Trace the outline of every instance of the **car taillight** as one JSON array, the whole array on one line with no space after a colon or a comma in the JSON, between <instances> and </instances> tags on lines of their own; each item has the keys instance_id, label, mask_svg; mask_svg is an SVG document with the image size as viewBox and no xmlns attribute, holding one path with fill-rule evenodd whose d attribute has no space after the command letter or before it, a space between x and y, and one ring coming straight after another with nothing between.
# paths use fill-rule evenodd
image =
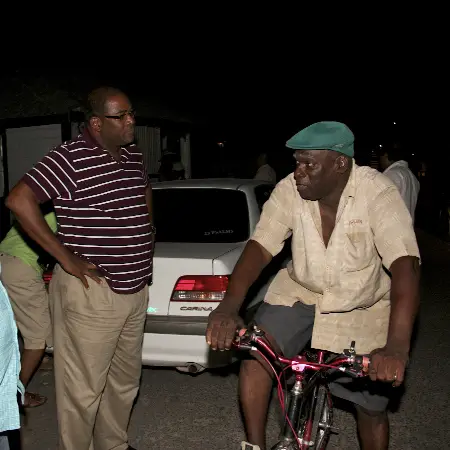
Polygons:
<instances>
[{"instance_id":1,"label":"car taillight","mask_svg":"<svg viewBox=\"0 0 450 450\"><path fill-rule=\"evenodd\" d=\"M171 301L192 302L219 302L223 299L228 286L229 278L227 275L220 276L208 275L193 275L191 276L183 276L178 279L171 297Z\"/></svg>"},{"instance_id":2,"label":"car taillight","mask_svg":"<svg viewBox=\"0 0 450 450\"><path fill-rule=\"evenodd\" d=\"M52 276L52 272L46 272L45 274L44 272L43 279L45 284L49 284L51 280Z\"/></svg>"}]
</instances>

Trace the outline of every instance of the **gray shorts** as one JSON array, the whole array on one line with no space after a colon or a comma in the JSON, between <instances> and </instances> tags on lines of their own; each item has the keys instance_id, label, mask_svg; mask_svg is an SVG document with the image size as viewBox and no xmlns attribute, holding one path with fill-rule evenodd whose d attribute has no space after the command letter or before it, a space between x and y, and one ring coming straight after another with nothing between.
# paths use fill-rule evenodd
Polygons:
<instances>
[{"instance_id":1,"label":"gray shorts","mask_svg":"<svg viewBox=\"0 0 450 450\"><path fill-rule=\"evenodd\" d=\"M272 336L286 357L293 357L299 354L311 340L315 313L315 307L298 302L293 307L273 305L263 303L255 314L254 322ZM391 385L380 382L374 382L366 377L359 379L338 375L330 384L331 393L335 396L349 401L364 408L369 411L382 412L386 410L389 402L389 394L392 389Z\"/></svg>"}]
</instances>

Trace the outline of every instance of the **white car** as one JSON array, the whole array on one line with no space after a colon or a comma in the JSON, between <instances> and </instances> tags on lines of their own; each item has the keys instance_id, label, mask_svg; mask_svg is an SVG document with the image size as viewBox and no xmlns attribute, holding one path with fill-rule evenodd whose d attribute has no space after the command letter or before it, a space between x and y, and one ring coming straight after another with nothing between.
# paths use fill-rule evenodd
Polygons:
<instances>
[{"instance_id":1,"label":"white car","mask_svg":"<svg viewBox=\"0 0 450 450\"><path fill-rule=\"evenodd\" d=\"M143 364L155 366L171 366L190 373L197 373L207 368L222 366L232 363L233 351L219 352L211 351L205 339L208 317L224 297L229 277L259 219L262 206L272 192L274 185L254 180L224 179L200 179L153 183L153 204L156 232L156 242L154 260L153 283L150 287L150 296L143 347ZM244 308L249 312L262 301L270 281L280 266L288 262L284 253L272 262L252 288Z\"/></svg>"},{"instance_id":2,"label":"white car","mask_svg":"<svg viewBox=\"0 0 450 450\"><path fill-rule=\"evenodd\" d=\"M149 288L149 299L142 354L143 365L176 367L181 372L198 373L206 369L228 365L234 360L234 353L230 351L212 351L205 341L206 329L209 315L224 297L229 277L259 219L263 204L269 197L274 187L272 184L254 180L226 179L201 179L153 183L153 207L156 230L156 241L154 259L153 282ZM279 269L287 264L290 246L285 244L285 250L272 261L251 288L240 315L249 320L263 299L271 280ZM44 280L49 283L52 271L44 273Z\"/></svg>"}]
</instances>

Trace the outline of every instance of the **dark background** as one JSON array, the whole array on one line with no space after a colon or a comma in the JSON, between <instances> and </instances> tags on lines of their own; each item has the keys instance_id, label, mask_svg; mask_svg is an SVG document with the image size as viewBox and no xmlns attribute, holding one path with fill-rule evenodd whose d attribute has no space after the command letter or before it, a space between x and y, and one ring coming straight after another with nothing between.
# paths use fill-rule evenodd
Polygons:
<instances>
[{"instance_id":1,"label":"dark background","mask_svg":"<svg viewBox=\"0 0 450 450\"><path fill-rule=\"evenodd\" d=\"M406 149L411 167L417 173L421 162L426 162L430 196L435 201L443 196L448 198L448 169L450 160L446 134L447 128L443 98L433 78L419 73L417 68L383 65L377 70L377 63L365 67L355 64L350 67L340 66L313 70L302 70L302 66L263 60L253 64L244 58L231 60L210 57L189 63L190 57L185 61L178 55L175 64L164 64L142 67L131 64L122 68L80 67L76 61L66 67L4 67L0 73L0 119L40 116L68 111L68 105L75 108L90 90L101 85L112 85L122 89L128 94L140 117L163 119L168 127L174 127L175 143L178 130L184 127L191 132L192 175L197 178L221 176L254 177L256 155L262 151L269 152L279 179L293 170L292 152L285 148L285 141L305 126L319 120L335 120L345 122L355 134L355 158L358 164L370 164L375 150L394 141L400 141Z\"/></svg>"}]
</instances>

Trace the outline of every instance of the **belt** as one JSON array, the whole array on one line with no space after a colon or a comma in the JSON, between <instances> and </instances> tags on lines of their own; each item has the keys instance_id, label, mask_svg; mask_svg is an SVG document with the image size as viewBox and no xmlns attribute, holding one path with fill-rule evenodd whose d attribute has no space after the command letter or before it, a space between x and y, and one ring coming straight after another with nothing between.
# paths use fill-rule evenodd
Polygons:
<instances>
[{"instance_id":1,"label":"belt","mask_svg":"<svg viewBox=\"0 0 450 450\"><path fill-rule=\"evenodd\" d=\"M98 269L89 269L90 274L93 276L101 278L103 278L106 276ZM147 283L150 287L153 283L153 276L150 276L150 277Z\"/></svg>"}]
</instances>

